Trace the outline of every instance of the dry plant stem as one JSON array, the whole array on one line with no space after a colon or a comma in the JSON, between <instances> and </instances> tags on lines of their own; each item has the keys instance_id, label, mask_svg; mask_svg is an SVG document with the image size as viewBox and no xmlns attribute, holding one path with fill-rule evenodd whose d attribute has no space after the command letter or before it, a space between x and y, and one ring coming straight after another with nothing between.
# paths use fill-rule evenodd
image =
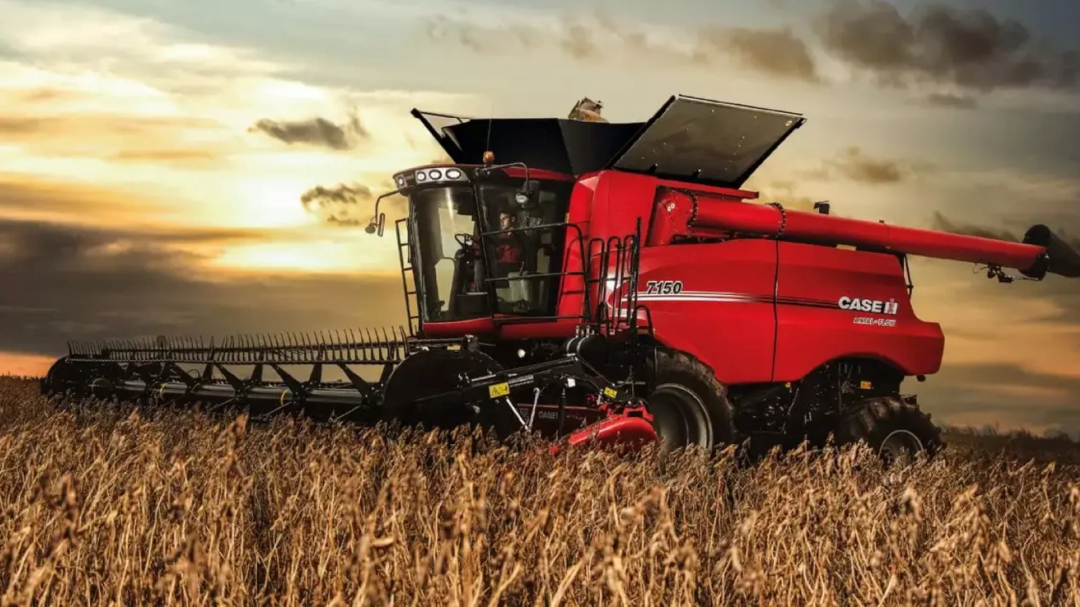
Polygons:
<instances>
[{"instance_id":1,"label":"dry plant stem","mask_svg":"<svg viewBox=\"0 0 1080 607\"><path fill-rule=\"evenodd\" d=\"M197 412L44 401L30 382L0 377L0 605L454 605L458 606L675 605L1080 605L1080 448L1073 443L964 436L935 460L886 469L865 449L777 452L753 466L742 466L732 449L717 454L681 453L661 467L657 454L565 453L553 457L540 449L502 446L482 435L459 431L453 437L384 428L321 426L290 418L256 426L241 414L215 418Z\"/></svg>"}]
</instances>

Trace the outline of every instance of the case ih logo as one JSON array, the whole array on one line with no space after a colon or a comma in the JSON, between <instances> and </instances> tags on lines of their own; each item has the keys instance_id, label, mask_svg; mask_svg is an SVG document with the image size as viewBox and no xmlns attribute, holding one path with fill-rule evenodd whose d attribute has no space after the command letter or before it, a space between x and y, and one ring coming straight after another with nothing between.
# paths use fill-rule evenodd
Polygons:
<instances>
[{"instance_id":1,"label":"case ih logo","mask_svg":"<svg viewBox=\"0 0 1080 607\"><path fill-rule=\"evenodd\" d=\"M899 304L893 299L886 301L855 298L845 296L840 298L838 304L841 309L847 310L894 315L897 313Z\"/></svg>"}]
</instances>

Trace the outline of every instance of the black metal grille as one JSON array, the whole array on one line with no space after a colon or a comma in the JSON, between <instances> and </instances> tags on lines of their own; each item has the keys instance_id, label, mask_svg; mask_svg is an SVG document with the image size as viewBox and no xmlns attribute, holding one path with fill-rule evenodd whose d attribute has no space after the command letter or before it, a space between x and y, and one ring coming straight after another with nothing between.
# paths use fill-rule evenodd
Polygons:
<instances>
[{"instance_id":1,"label":"black metal grille","mask_svg":"<svg viewBox=\"0 0 1080 607\"><path fill-rule=\"evenodd\" d=\"M416 342L402 326L392 329L370 330L352 330L310 333L288 333L227 336L219 340L196 337L159 337L68 342L70 360L102 360L122 362L146 362L163 361L181 363L260 364L304 364L321 363L344 364L381 364L402 362Z\"/></svg>"}]
</instances>

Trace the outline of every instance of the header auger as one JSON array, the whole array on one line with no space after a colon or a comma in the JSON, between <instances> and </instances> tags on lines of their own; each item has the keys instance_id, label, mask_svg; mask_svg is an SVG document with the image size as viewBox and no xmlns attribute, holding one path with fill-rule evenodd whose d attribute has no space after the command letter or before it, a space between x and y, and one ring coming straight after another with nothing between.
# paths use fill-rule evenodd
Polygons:
<instances>
[{"instance_id":1,"label":"header auger","mask_svg":"<svg viewBox=\"0 0 1080 607\"><path fill-rule=\"evenodd\" d=\"M186 339L73 343L43 381L43 391L87 396L246 407L259 416L299 410L318 418L367 423L384 419L442 427L480 423L504 437L526 428L566 443L662 441L667 448L748 443L757 450L802 443L867 441L884 456L938 448L939 432L900 385L910 376L922 381L940 368L945 339L939 325L918 319L912 307L908 254L986 265L990 276L1009 283L1011 269L1036 282L1051 274L1080 278L1080 256L1044 226L1035 226L1017 243L830 216L826 204L809 213L753 202L758 194L741 189L744 182L805 119L796 114L675 95L646 123L611 123L600 117L601 104L584 98L565 119L476 119L412 111L449 156L452 162L409 169L394 175L395 194L409 198L409 215L395 223L409 326L389 331L235 337L209 342ZM368 233L383 235L387 222L377 205Z\"/></svg>"}]
</instances>

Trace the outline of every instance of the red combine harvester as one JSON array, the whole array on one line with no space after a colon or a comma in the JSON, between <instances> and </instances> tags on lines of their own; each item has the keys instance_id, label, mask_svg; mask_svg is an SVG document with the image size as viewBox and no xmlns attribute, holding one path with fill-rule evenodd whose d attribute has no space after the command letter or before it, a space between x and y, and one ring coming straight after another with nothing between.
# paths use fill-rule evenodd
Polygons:
<instances>
[{"instance_id":1,"label":"red combine harvester","mask_svg":"<svg viewBox=\"0 0 1080 607\"><path fill-rule=\"evenodd\" d=\"M73 343L42 382L45 393L248 407L257 417L298 410L318 418L367 422L390 420L444 427L471 423L493 428L503 437L522 429L544 433L564 444L663 440L667 448L695 445L707 448L747 441L759 448L823 442L830 434L841 443L864 440L884 455L935 449L940 443L938 431L900 384L939 371L945 341L939 325L918 319L912 307L908 254L986 265L989 277L1010 283L1006 268L1041 281L1048 273L1080 277L1080 257L1045 226L1037 225L1018 243L829 216L827 204L807 213L753 202L757 194L739 189L763 161L805 120L796 114L675 95L646 123L611 124L599 117L599 103L579 104L569 119L471 119L413 111L453 161L398 172L394 194L409 198L409 216L396 222L409 327L375 333L239 336L209 342L187 337ZM377 205L369 232L383 235L386 220ZM335 382L322 378L328 366L344 375Z\"/></svg>"}]
</instances>

